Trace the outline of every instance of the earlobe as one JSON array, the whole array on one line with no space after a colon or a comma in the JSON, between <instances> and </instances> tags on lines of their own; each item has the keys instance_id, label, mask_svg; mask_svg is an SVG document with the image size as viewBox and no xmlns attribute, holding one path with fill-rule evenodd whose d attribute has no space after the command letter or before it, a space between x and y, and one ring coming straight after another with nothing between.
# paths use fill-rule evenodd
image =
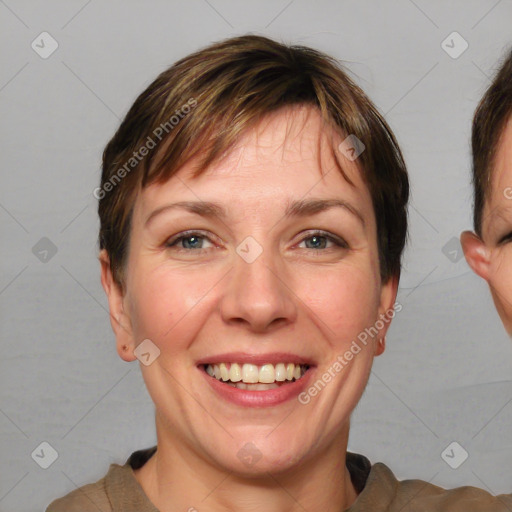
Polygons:
<instances>
[{"instance_id":1,"label":"earlobe","mask_svg":"<svg viewBox=\"0 0 512 512\"><path fill-rule=\"evenodd\" d=\"M385 336L378 340L375 349L375 356L378 356L382 354L385 350L386 343L386 339Z\"/></svg>"},{"instance_id":2,"label":"earlobe","mask_svg":"<svg viewBox=\"0 0 512 512\"><path fill-rule=\"evenodd\" d=\"M481 239L480 237L473 232L469 231L465 231L461 233L460 240L466 261L472 270L478 275L487 281L488 281L489 264L490 256L490 250Z\"/></svg>"},{"instance_id":3,"label":"earlobe","mask_svg":"<svg viewBox=\"0 0 512 512\"><path fill-rule=\"evenodd\" d=\"M100 253L98 257L101 267L101 282L108 299L110 314L110 320L112 328L116 337L116 346L119 356L124 360L129 362L137 359L133 353L135 346L132 335L130 317L125 313L124 302L124 294L120 287L114 280L110 266L110 260L107 252L104 248Z\"/></svg>"}]
</instances>

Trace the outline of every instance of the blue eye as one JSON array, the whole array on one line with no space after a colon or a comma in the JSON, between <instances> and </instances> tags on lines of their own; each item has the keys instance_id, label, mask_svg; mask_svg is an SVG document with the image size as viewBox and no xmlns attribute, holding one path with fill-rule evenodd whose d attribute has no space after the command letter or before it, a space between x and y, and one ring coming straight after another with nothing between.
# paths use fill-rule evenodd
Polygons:
<instances>
[{"instance_id":1,"label":"blue eye","mask_svg":"<svg viewBox=\"0 0 512 512\"><path fill-rule=\"evenodd\" d=\"M168 248L172 248L178 251L185 252L197 252L205 251L211 247L204 247L204 241L209 241L213 245L210 238L198 231L182 232L179 236L169 240L164 244ZM341 248L348 249L348 244L342 239L322 231L315 231L302 239L300 243L306 242L310 240L313 242L313 245L305 248L321 253L323 249ZM327 246L329 242L334 245Z\"/></svg>"},{"instance_id":2,"label":"blue eye","mask_svg":"<svg viewBox=\"0 0 512 512\"><path fill-rule=\"evenodd\" d=\"M199 232L195 231L189 231L191 232L186 232L175 238L165 243L166 247L176 247L177 250L186 251L192 249L204 250L205 249L202 245L201 240L209 240L209 238ZM189 244L189 247L178 247L177 248L178 244L185 242L185 245Z\"/></svg>"},{"instance_id":3,"label":"blue eye","mask_svg":"<svg viewBox=\"0 0 512 512\"><path fill-rule=\"evenodd\" d=\"M313 250L322 249L328 249L333 247L326 247L322 240L330 241L332 243L337 247L348 249L348 244L344 240L334 236L326 233L322 231L315 231L308 236L303 239L301 243L310 240L315 240L313 247L305 247L308 249L315 249Z\"/></svg>"}]
</instances>

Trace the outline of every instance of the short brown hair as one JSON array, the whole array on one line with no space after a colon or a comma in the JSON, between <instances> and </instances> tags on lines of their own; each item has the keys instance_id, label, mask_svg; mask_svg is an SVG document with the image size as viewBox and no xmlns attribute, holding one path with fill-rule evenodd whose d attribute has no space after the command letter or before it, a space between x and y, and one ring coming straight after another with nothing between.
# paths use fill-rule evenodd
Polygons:
<instances>
[{"instance_id":1,"label":"short brown hair","mask_svg":"<svg viewBox=\"0 0 512 512\"><path fill-rule=\"evenodd\" d=\"M473 222L475 231L480 237L482 234L482 217L484 206L489 194L496 151L507 120L512 114L512 47L502 63L492 82L479 103L474 114L472 129L472 174L474 194Z\"/></svg>"},{"instance_id":2,"label":"short brown hair","mask_svg":"<svg viewBox=\"0 0 512 512\"><path fill-rule=\"evenodd\" d=\"M165 183L182 166L193 157L203 155L193 177L200 174L229 150L243 133L266 115L282 107L294 105L312 105L319 109L323 119L344 136L355 135L366 147L357 159L371 195L376 218L381 278L386 281L393 275L400 276L400 261L407 233L407 204L409 193L408 175L401 151L390 128L363 91L350 79L336 60L320 51L301 45L287 45L263 36L249 34L217 42L181 59L158 76L138 97L104 150L101 185L94 193L99 200L98 212L100 219L99 246L109 254L112 273L117 284L123 286L123 269L126 260L133 206L138 192L151 183ZM162 135L165 128L159 151L146 151L155 134ZM338 152L332 149L336 160Z\"/></svg>"}]
</instances>

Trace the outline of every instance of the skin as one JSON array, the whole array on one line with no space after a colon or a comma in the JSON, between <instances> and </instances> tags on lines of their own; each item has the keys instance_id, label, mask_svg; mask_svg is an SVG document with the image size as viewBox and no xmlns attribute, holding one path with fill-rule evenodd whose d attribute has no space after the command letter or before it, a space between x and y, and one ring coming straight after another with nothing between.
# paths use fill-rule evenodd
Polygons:
<instances>
[{"instance_id":1,"label":"skin","mask_svg":"<svg viewBox=\"0 0 512 512\"><path fill-rule=\"evenodd\" d=\"M464 231L461 235L461 242L466 260L474 272L487 281L497 310L509 336L512 337L512 118L510 118L504 129L499 141L492 173L490 193L483 210L482 237L470 231Z\"/></svg>"},{"instance_id":2,"label":"skin","mask_svg":"<svg viewBox=\"0 0 512 512\"><path fill-rule=\"evenodd\" d=\"M156 409L157 453L135 475L150 500L163 512L205 507L210 511L247 510L339 512L352 504L357 496L345 464L350 416L365 389L374 357L382 353L388 323L317 396L304 406L295 399L265 408L244 408L221 399L196 370L196 362L203 357L234 351L250 353L289 352L313 358L316 363L314 383L359 334L393 306L397 290L397 278L382 283L379 270L375 217L369 191L363 182L356 162L341 157L345 171L355 186L349 184L334 165L317 110L295 105L270 115L240 139L235 148L196 179L190 177L191 162L164 184L149 186L139 194L134 209L124 294L113 281L106 252L100 253L102 283L108 298L118 352L125 361L134 361L133 349L147 337L160 349L160 355L151 365L140 368ZM341 198L358 210L365 224L346 208L335 208L302 218L283 218L287 200ZM166 210L144 227L146 219L155 209L178 200L214 201L225 206L229 217L222 221L179 210ZM237 254L236 247L249 235L261 245L263 253L250 264ZM236 453L249 441L261 452L261 459L251 467L242 463ZM187 239L170 248L165 245L181 232L191 229L203 231L200 241ZM311 232L317 228L344 239L349 247L338 247L328 239L313 240ZM335 133L336 147L345 138Z\"/></svg>"}]
</instances>

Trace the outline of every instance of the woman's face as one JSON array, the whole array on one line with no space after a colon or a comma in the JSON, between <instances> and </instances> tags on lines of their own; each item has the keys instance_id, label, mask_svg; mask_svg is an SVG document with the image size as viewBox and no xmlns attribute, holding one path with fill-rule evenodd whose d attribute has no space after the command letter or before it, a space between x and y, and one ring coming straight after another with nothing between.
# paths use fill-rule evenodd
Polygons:
<instances>
[{"instance_id":1,"label":"woman's face","mask_svg":"<svg viewBox=\"0 0 512 512\"><path fill-rule=\"evenodd\" d=\"M512 117L506 125L499 144L492 173L490 193L483 210L482 223L482 240L468 232L462 233L461 240L467 261L476 273L487 280L498 312L509 335L512 336Z\"/></svg>"},{"instance_id":2,"label":"woman's face","mask_svg":"<svg viewBox=\"0 0 512 512\"><path fill-rule=\"evenodd\" d=\"M348 420L366 385L374 355L383 351L382 339L390 322L382 322L382 316L392 308L396 293L396 279L381 284L374 213L371 198L354 160L339 157L353 185L347 183L336 167L325 138L319 148L320 114L309 108L291 107L271 115L246 135L228 155L197 178L191 178L189 163L165 184L148 186L139 196L134 207L124 296L112 283L107 264L103 264L103 280L113 316L120 321L113 323L120 355L127 361L134 360L133 349L147 338L141 367L146 384L156 407L158 441L172 446L184 455L233 471L250 473L289 468L315 456L322 456L348 433ZM261 380L282 379L288 363L307 363L310 369L296 382L260 384L262 389L239 389L221 380L227 375L237 381L237 368L250 363L244 381L255 375ZM230 371L218 380L204 370L209 363L220 365L218 372ZM372 337L360 334L377 323L381 333ZM320 201L338 201L337 206L319 208ZM319 392L307 392L320 379ZM171 205L187 201L189 208ZM319 150L325 177L320 173ZM344 139L336 135L336 147ZM220 363L228 363L225 371Z\"/></svg>"}]
</instances>

